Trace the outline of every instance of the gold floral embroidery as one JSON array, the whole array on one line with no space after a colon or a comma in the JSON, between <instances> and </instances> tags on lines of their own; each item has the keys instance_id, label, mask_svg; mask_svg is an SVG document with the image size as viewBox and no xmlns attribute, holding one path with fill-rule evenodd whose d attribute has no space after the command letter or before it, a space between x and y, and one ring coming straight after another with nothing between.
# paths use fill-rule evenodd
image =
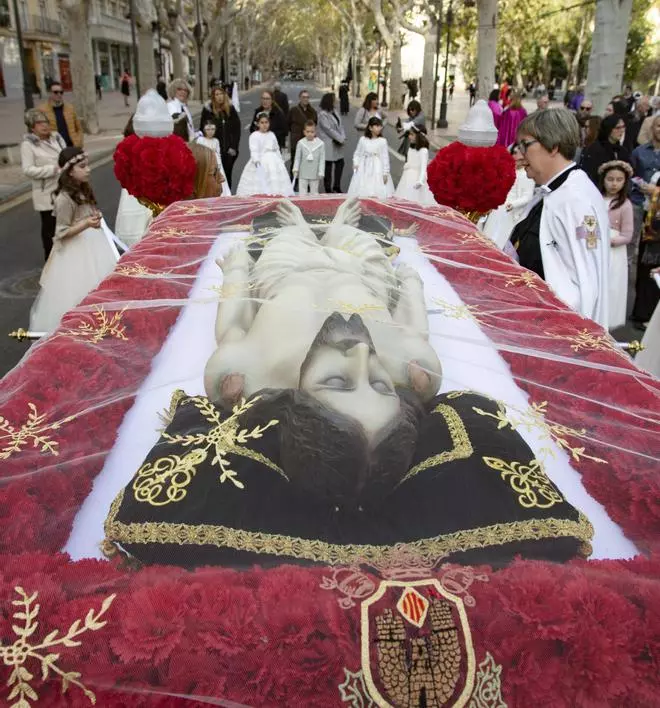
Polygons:
<instances>
[{"instance_id":1,"label":"gold floral embroidery","mask_svg":"<svg viewBox=\"0 0 660 708\"><path fill-rule=\"evenodd\" d=\"M550 332L543 333L555 339L563 340L571 343L571 349L576 353L582 350L601 351L608 351L623 354L612 338L607 334L595 334L586 329L561 335Z\"/></svg>"},{"instance_id":2,"label":"gold floral embroidery","mask_svg":"<svg viewBox=\"0 0 660 708\"><path fill-rule=\"evenodd\" d=\"M137 264L123 265L116 268L115 273L129 277L161 278L170 275L172 271L151 271L140 263L135 263Z\"/></svg>"},{"instance_id":3,"label":"gold floral embroidery","mask_svg":"<svg viewBox=\"0 0 660 708\"><path fill-rule=\"evenodd\" d=\"M408 471L401 483L432 467L451 461L468 458L473 454L474 450L469 438L467 431L459 415L454 408L445 404L439 404L433 411L433 413L439 413L443 416L448 427L453 447L451 450L444 451L425 460L415 466Z\"/></svg>"},{"instance_id":4,"label":"gold floral embroidery","mask_svg":"<svg viewBox=\"0 0 660 708\"><path fill-rule=\"evenodd\" d=\"M478 306L462 303L458 305L450 303L440 298L433 298L433 302L441 308L440 314L445 317L452 319L462 320L466 320L470 319L476 322L479 322L478 314L479 310Z\"/></svg>"},{"instance_id":5,"label":"gold floral embroidery","mask_svg":"<svg viewBox=\"0 0 660 708\"><path fill-rule=\"evenodd\" d=\"M29 410L27 421L17 430L5 417L0 416L0 442L4 445L0 450L0 460L6 460L14 454L19 452L31 443L33 448L40 448L41 453L48 453L54 456L59 456L59 443L47 433L57 430L63 425L75 419L76 415L70 416L50 424L46 423L47 414L39 414L34 403L28 401L27 405Z\"/></svg>"},{"instance_id":6,"label":"gold floral embroidery","mask_svg":"<svg viewBox=\"0 0 660 708\"><path fill-rule=\"evenodd\" d=\"M94 344L99 342L107 337L112 337L122 340L127 341L126 331L125 326L121 326L121 322L125 308L115 313L110 319L103 308L97 305L91 315L96 322L91 323L83 320L76 329L67 329L55 336L69 336L75 338L85 339Z\"/></svg>"},{"instance_id":7,"label":"gold floral embroidery","mask_svg":"<svg viewBox=\"0 0 660 708\"><path fill-rule=\"evenodd\" d=\"M355 304L343 301L333 300L328 299L328 304L332 311L335 311L346 315L355 314L359 314L361 315L365 313L385 310L386 308L381 305L364 303L362 304Z\"/></svg>"},{"instance_id":8,"label":"gold floral embroidery","mask_svg":"<svg viewBox=\"0 0 660 708\"><path fill-rule=\"evenodd\" d=\"M524 272L507 277L505 284L505 288L512 286L523 285L529 288L540 290L542 289L541 280L534 272L526 270Z\"/></svg>"},{"instance_id":9,"label":"gold floral embroidery","mask_svg":"<svg viewBox=\"0 0 660 708\"><path fill-rule=\"evenodd\" d=\"M177 239L193 235L189 230L185 229L171 227L167 227L162 229L149 229L149 236L156 239L167 238L173 238Z\"/></svg>"},{"instance_id":10,"label":"gold floral embroidery","mask_svg":"<svg viewBox=\"0 0 660 708\"><path fill-rule=\"evenodd\" d=\"M203 397L189 397L190 401L212 426L208 431L187 435L162 433L162 437L169 443L192 448L185 456L169 455L144 464L138 472L133 484L134 496L137 501L159 506L183 500L187 494L187 488L197 471L197 467L207 458L209 450L213 448L215 454L210 464L220 466L220 483L230 482L240 489L244 489L244 483L240 480L227 459L230 454L255 460L276 471L288 480L285 474L277 465L260 453L245 446L248 441L261 438L266 430L278 424L278 420L271 420L264 426L257 425L250 431L240 427L239 417L248 410L259 400L258 396L234 407L230 417L222 421L221 414L209 400ZM180 390L174 392L173 401L181 402L182 398Z\"/></svg>"},{"instance_id":11,"label":"gold floral embroidery","mask_svg":"<svg viewBox=\"0 0 660 708\"><path fill-rule=\"evenodd\" d=\"M575 429L556 423L549 422L546 418L548 402L544 401L540 403L531 402L530 408L524 411L520 411L515 407L498 400L498 412L493 414L476 407L472 408L477 414L493 418L497 421L497 428L501 429L510 426L512 430L524 429L530 432L534 430L541 431L545 438L555 443L562 449L568 452L574 461L579 462L583 459L589 459L596 462L607 464L605 460L585 453L585 447L572 446L567 437L587 438L586 429ZM554 456L553 452L549 447L539 451L545 455Z\"/></svg>"},{"instance_id":12,"label":"gold floral embroidery","mask_svg":"<svg viewBox=\"0 0 660 708\"><path fill-rule=\"evenodd\" d=\"M476 679L476 683L468 708L507 708L507 704L503 701L501 693L501 677L502 667L496 664L491 654L487 652L485 659L479 663Z\"/></svg>"},{"instance_id":13,"label":"gold floral embroidery","mask_svg":"<svg viewBox=\"0 0 660 708\"><path fill-rule=\"evenodd\" d=\"M6 646L0 645L0 659L12 670L6 683L9 690L8 701L16 700L9 708L29 708L29 700L37 702L38 695L30 682L35 678L26 665L31 658L40 665L43 682L47 680L51 672L60 677L63 695L68 689L71 683L81 689L92 704L96 703L95 694L84 686L80 679L82 674L74 671L66 672L57 665L60 653L43 653L55 646L76 647L82 645L78 637L88 631L98 631L108 623L101 620L117 595L113 594L104 599L99 611L89 610L81 627L81 620L76 620L62 637L59 630L53 630L40 643L31 644L30 639L34 634L39 624L36 620L41 606L34 603L39 593L35 592L30 596L18 585L14 589L21 599L12 601L13 605L19 608L13 615L15 622L12 626L13 632L18 638L13 644Z\"/></svg>"},{"instance_id":14,"label":"gold floral embroidery","mask_svg":"<svg viewBox=\"0 0 660 708\"><path fill-rule=\"evenodd\" d=\"M376 705L369 696L366 687L362 670L355 672L351 672L344 667L344 682L338 686L342 702L350 704L350 708L372 708Z\"/></svg>"},{"instance_id":15,"label":"gold floral embroidery","mask_svg":"<svg viewBox=\"0 0 660 708\"><path fill-rule=\"evenodd\" d=\"M518 493L518 501L522 507L546 509L564 501L563 497L554 486L547 476L540 462L535 459L526 464L515 461L507 462L499 458L483 457L484 462L490 467L500 472L502 480L509 483L514 492Z\"/></svg>"},{"instance_id":16,"label":"gold floral embroidery","mask_svg":"<svg viewBox=\"0 0 660 708\"><path fill-rule=\"evenodd\" d=\"M113 502L105 524L105 532L108 542L138 544L208 545L267 555L290 557L329 564L350 566L357 564L376 566L390 565L402 549L418 555L434 566L450 554L478 548L484 548L518 541L573 537L583 541L585 554L590 553L589 542L593 536L593 527L581 513L578 521L552 518L501 523L479 528L466 530L391 546L380 545L334 544L315 539L307 539L279 534L249 531L220 525L161 522L141 522L125 523L116 519L125 495L123 489Z\"/></svg>"}]
</instances>

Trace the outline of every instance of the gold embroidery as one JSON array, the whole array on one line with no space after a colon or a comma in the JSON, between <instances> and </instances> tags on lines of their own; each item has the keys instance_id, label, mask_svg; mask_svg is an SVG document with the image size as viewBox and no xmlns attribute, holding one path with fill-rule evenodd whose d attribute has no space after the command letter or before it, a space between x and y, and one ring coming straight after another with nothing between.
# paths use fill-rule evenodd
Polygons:
<instances>
[{"instance_id":1,"label":"gold embroidery","mask_svg":"<svg viewBox=\"0 0 660 708\"><path fill-rule=\"evenodd\" d=\"M39 594L35 592L30 596L18 585L14 589L21 599L12 601L13 605L19 608L13 615L15 622L12 626L13 632L18 638L13 644L6 646L0 645L0 658L4 664L12 669L6 684L10 691L7 701L17 699L9 708L29 708L29 700L38 701L38 695L30 683L35 676L26 668L29 658L37 661L40 667L43 681L48 679L51 672L61 678L63 695L71 684L79 687L92 704L96 703L95 694L84 686L80 680L81 674L74 671L66 672L57 665L60 653L42 653L56 646L73 647L81 646L78 637L87 631L98 631L108 623L101 620L117 595L113 594L105 598L97 614L90 608L81 627L81 620L77 620L70 626L65 635L59 636L59 630L53 630L39 643L32 645L29 641L40 623L36 620L41 606L34 603Z\"/></svg>"},{"instance_id":2,"label":"gold embroidery","mask_svg":"<svg viewBox=\"0 0 660 708\"><path fill-rule=\"evenodd\" d=\"M522 285L527 286L528 288L541 290L542 288L541 284L542 282L540 278L532 271L525 270L523 273L518 274L507 277L505 284L505 289L511 286Z\"/></svg>"},{"instance_id":3,"label":"gold embroidery","mask_svg":"<svg viewBox=\"0 0 660 708\"><path fill-rule=\"evenodd\" d=\"M187 237L193 235L188 229L180 229L171 227L160 229L149 229L149 236L156 239L167 238L174 238L178 239L182 237Z\"/></svg>"},{"instance_id":4,"label":"gold embroidery","mask_svg":"<svg viewBox=\"0 0 660 708\"><path fill-rule=\"evenodd\" d=\"M586 329L561 335L550 332L543 333L555 339L563 340L571 343L571 349L576 353L582 350L601 351L607 351L622 354L621 349L617 346L615 341L607 334L594 334Z\"/></svg>"},{"instance_id":5,"label":"gold embroidery","mask_svg":"<svg viewBox=\"0 0 660 708\"><path fill-rule=\"evenodd\" d=\"M357 564L376 566L390 565L402 550L417 554L433 566L450 554L480 548L484 548L518 541L573 537L585 542L585 555L591 552L587 545L593 536L593 527L581 513L578 521L552 518L501 523L474 529L463 530L448 534L390 546L382 545L334 544L315 539L308 539L284 535L249 531L220 525L161 522L141 522L125 523L116 519L124 497L123 489L112 503L105 525L106 538L111 542L137 544L209 545L222 548L226 547L241 551L277 556L290 557L333 565L351 566Z\"/></svg>"},{"instance_id":6,"label":"gold embroidery","mask_svg":"<svg viewBox=\"0 0 660 708\"><path fill-rule=\"evenodd\" d=\"M197 448L183 456L173 455L158 459L151 463L144 464L138 472L133 484L134 494L136 501L148 503L153 506L161 506L182 501L187 495L187 488L197 471L197 466L207 458L207 450Z\"/></svg>"},{"instance_id":7,"label":"gold embroidery","mask_svg":"<svg viewBox=\"0 0 660 708\"><path fill-rule=\"evenodd\" d=\"M107 337L112 337L126 341L128 339L125 333L125 326L121 326L121 320L126 307L116 313L109 319L103 307L96 305L92 313L92 317L97 322L91 323L82 321L75 330L70 328L55 336L69 336L77 338L85 339L94 344L99 342Z\"/></svg>"},{"instance_id":8,"label":"gold embroidery","mask_svg":"<svg viewBox=\"0 0 660 708\"><path fill-rule=\"evenodd\" d=\"M0 415L0 442L3 442L3 446L0 450L0 460L8 459L15 453L19 452L31 442L33 448L40 448L41 453L48 453L54 456L59 456L59 443L49 435L49 431L57 430L63 425L75 419L76 415L70 416L50 424L46 424L46 414L38 414L35 403L27 402L29 411L27 420L18 430L4 417Z\"/></svg>"},{"instance_id":9,"label":"gold embroidery","mask_svg":"<svg viewBox=\"0 0 660 708\"><path fill-rule=\"evenodd\" d=\"M136 264L122 265L116 268L115 273L129 277L163 278L171 274L171 270L163 271L152 271L139 263Z\"/></svg>"},{"instance_id":10,"label":"gold embroidery","mask_svg":"<svg viewBox=\"0 0 660 708\"><path fill-rule=\"evenodd\" d=\"M328 299L328 304L332 311L336 311L342 314L350 315L351 314L359 314L361 315L365 313L385 310L386 309L383 305L365 303L361 304L355 304L342 301L332 300Z\"/></svg>"},{"instance_id":11,"label":"gold embroidery","mask_svg":"<svg viewBox=\"0 0 660 708\"><path fill-rule=\"evenodd\" d=\"M477 314L480 311L478 306L462 303L458 305L450 303L440 298L433 298L433 302L440 307L442 316L459 320L465 320L470 319L478 323L479 322L479 318Z\"/></svg>"},{"instance_id":12,"label":"gold embroidery","mask_svg":"<svg viewBox=\"0 0 660 708\"><path fill-rule=\"evenodd\" d=\"M192 204L181 202L177 206L177 210L183 213L183 215L188 216L204 215L209 214L213 212L213 208Z\"/></svg>"},{"instance_id":13,"label":"gold embroidery","mask_svg":"<svg viewBox=\"0 0 660 708\"><path fill-rule=\"evenodd\" d=\"M486 658L480 663L476 678L476 684L468 708L507 708L507 704L503 701L501 693L501 677L502 667L496 664L490 653L486 653Z\"/></svg>"},{"instance_id":14,"label":"gold embroidery","mask_svg":"<svg viewBox=\"0 0 660 708\"><path fill-rule=\"evenodd\" d=\"M350 708L373 708L375 704L368 695L362 670L355 672L351 672L344 667L344 682L338 686L342 703L350 703Z\"/></svg>"},{"instance_id":15,"label":"gold embroidery","mask_svg":"<svg viewBox=\"0 0 660 708\"><path fill-rule=\"evenodd\" d=\"M586 454L585 447L572 446L567 437L587 438L586 429L579 430L547 421L546 417L548 401L538 403L532 402L528 410L522 411L501 401L497 401L498 405L498 412L494 415L477 407L472 408L477 414L495 419L498 423L497 428L501 429L510 426L513 431L522 428L530 432L534 430L541 431L545 438L555 443L562 449L569 452L574 461L579 462L584 458L600 463L607 464L605 460ZM551 449L546 448L538 452L555 456Z\"/></svg>"},{"instance_id":16,"label":"gold embroidery","mask_svg":"<svg viewBox=\"0 0 660 708\"><path fill-rule=\"evenodd\" d=\"M518 493L518 501L522 507L546 509L564 501L563 497L554 486L545 473L541 464L538 460L532 459L527 465L516 461L508 462L498 458L488 457L483 457L484 462L490 467L500 472L502 480L509 483L514 492Z\"/></svg>"},{"instance_id":17,"label":"gold embroidery","mask_svg":"<svg viewBox=\"0 0 660 708\"><path fill-rule=\"evenodd\" d=\"M445 404L439 404L433 411L433 413L440 413L444 418L448 428L453 446L451 450L442 452L425 460L409 470L401 482L402 483L422 472L428 469L447 462L470 457L474 451L466 429L459 415L454 408Z\"/></svg>"},{"instance_id":18,"label":"gold embroidery","mask_svg":"<svg viewBox=\"0 0 660 708\"><path fill-rule=\"evenodd\" d=\"M161 433L170 425L174 418L176 411L182 400L186 398L187 394L181 389L176 389L173 394L168 408L158 415L161 422L161 428L157 431Z\"/></svg>"},{"instance_id":19,"label":"gold embroidery","mask_svg":"<svg viewBox=\"0 0 660 708\"><path fill-rule=\"evenodd\" d=\"M439 582L433 579L409 582L383 581L375 594L361 604L361 662L365 683L370 696L379 707L388 708L392 705L409 706L426 705L439 708L454 694L459 681L462 651L459 639L459 628L454 620L452 604L457 611L462 633L466 662L464 684L453 704L454 708L462 708L468 701L474 686L476 662L471 632L463 602L443 589ZM402 619L387 609L375 617L378 659L381 683L388 691L387 701L381 694L374 681L371 664L369 608L380 600L390 588L419 589L426 586L431 588L431 633L407 638Z\"/></svg>"},{"instance_id":20,"label":"gold embroidery","mask_svg":"<svg viewBox=\"0 0 660 708\"><path fill-rule=\"evenodd\" d=\"M267 429L278 424L278 420L271 420L264 426L256 426L250 431L241 427L238 418L259 400L259 396L234 407L230 417L222 421L220 413L210 401L203 397L192 397L188 399L213 426L209 431L185 435L162 432L162 437L169 443L185 447L196 446L185 456L171 455L144 464L137 473L133 486L136 501L158 506L181 501L188 494L186 489L197 472L197 466L206 460L209 450L213 447L215 454L210 465L219 465L221 472L219 480L221 484L227 481L244 490L244 484L230 466L227 456L231 454L252 459L276 471L288 480L285 474L277 465L260 453L245 446L250 439L259 439ZM170 409L175 400L181 402L181 391L175 391Z\"/></svg>"}]
</instances>

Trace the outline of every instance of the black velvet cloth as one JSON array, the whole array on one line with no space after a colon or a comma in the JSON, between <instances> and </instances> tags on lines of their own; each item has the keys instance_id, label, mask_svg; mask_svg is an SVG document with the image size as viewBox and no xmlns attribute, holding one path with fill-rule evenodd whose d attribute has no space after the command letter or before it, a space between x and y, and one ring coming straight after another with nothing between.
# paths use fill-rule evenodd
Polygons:
<instances>
[{"instance_id":1,"label":"black velvet cloth","mask_svg":"<svg viewBox=\"0 0 660 708\"><path fill-rule=\"evenodd\" d=\"M138 474L116 500L106 523L106 537L144 563L162 563L193 567L207 564L240 567L286 563L336 562L321 554L311 558L299 549L309 541L345 546L358 543L385 546L413 542L416 552L436 557L432 540L467 530L483 530L469 534L460 547L451 544L436 560L501 565L518 553L526 557L564 561L581 553L588 538L588 523L561 495L549 504L547 494L535 487L540 506L523 505L515 484L524 485L524 479L498 471L484 459L529 465L534 455L520 435L508 426L498 429L498 403L472 392L456 392L435 397L423 418L411 470L418 473L394 480L385 497L380 494L378 503L343 503L304 492L265 463L229 452L225 458L241 487L230 480L220 481L222 470L211 462L215 453L212 447L192 475L183 498L159 506L137 500L134 487ZM172 436L206 435L215 427L199 409L207 399L182 397L165 432ZM180 458L205 445L173 443L161 437L144 462L157 464L161 473L175 454ZM245 441L245 446L279 466L279 434L275 424L258 439ZM163 501L170 480L164 476L157 500ZM536 539L529 539L529 528L545 529ZM555 495L557 490L542 474L541 483ZM259 416L252 413L244 427L251 429ZM510 522L522 522L527 530L519 534ZM215 543L207 543L209 533L217 535ZM564 528L564 533L546 529L550 526ZM237 531L250 533L248 543ZM225 527L218 544L218 527ZM582 532L574 523L581 520Z\"/></svg>"}]
</instances>

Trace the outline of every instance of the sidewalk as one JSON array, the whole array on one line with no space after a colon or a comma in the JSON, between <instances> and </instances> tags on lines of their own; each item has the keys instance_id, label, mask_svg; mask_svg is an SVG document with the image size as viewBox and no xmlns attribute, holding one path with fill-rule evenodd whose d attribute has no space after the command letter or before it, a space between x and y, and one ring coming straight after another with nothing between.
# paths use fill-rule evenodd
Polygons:
<instances>
[{"instance_id":1,"label":"sidewalk","mask_svg":"<svg viewBox=\"0 0 660 708\"><path fill-rule=\"evenodd\" d=\"M123 137L122 132L131 114L135 110L136 98L133 94L129 99L129 106L125 108L123 96L118 92L103 93L103 99L98 103L101 132L96 136L86 135L84 146L90 157L90 163L93 164L112 154L116 145ZM23 100L1 98L0 103L0 125L2 125L2 143L6 145L18 144L22 141L25 131L23 120L24 109ZM20 156L16 164L0 164L0 204L31 190L30 181L25 179L21 169ZM191 101L189 105L194 118L199 115L201 108L199 101ZM72 94L65 94L65 101L72 102ZM42 102L35 96L35 108ZM17 149L12 152L17 155Z\"/></svg>"}]
</instances>

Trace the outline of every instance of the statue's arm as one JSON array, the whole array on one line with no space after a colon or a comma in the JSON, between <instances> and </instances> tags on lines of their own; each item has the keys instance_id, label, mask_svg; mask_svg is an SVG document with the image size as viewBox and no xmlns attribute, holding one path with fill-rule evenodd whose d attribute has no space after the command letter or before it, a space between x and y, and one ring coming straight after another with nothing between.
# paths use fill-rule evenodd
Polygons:
<instances>
[{"instance_id":1,"label":"statue's arm","mask_svg":"<svg viewBox=\"0 0 660 708\"><path fill-rule=\"evenodd\" d=\"M224 261L217 261L223 272L222 297L219 304L216 319L215 334L217 343L235 341L244 337L252 325L256 311L256 306L251 294L251 283L252 261L244 243L239 243L232 250Z\"/></svg>"}]
</instances>

